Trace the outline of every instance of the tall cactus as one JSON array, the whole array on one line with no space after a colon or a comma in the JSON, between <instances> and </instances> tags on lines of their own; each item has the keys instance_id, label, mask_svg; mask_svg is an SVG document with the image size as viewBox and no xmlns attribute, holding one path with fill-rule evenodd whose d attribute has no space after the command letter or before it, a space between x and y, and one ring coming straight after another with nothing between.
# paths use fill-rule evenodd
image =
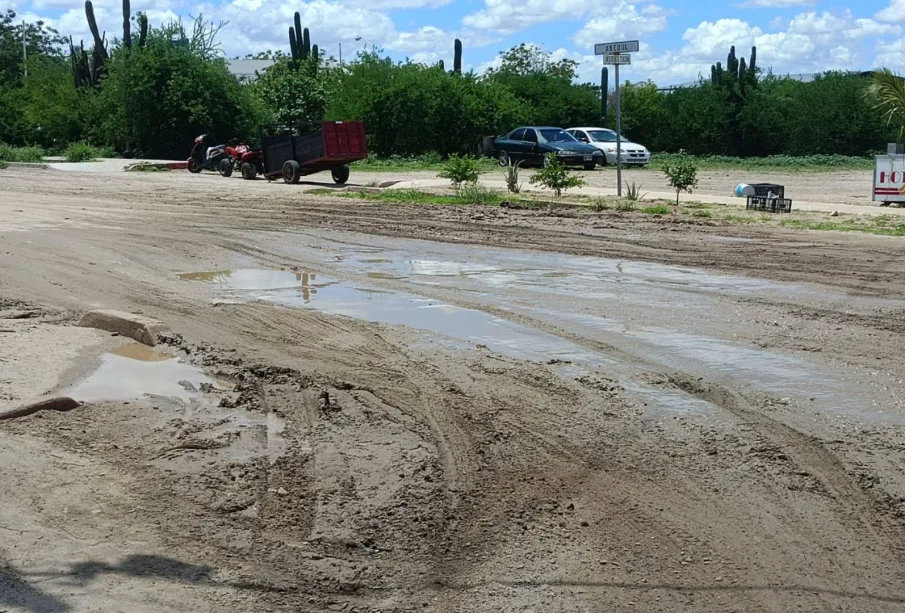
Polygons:
<instances>
[{"instance_id":1,"label":"tall cactus","mask_svg":"<svg viewBox=\"0 0 905 613\"><path fill-rule=\"evenodd\" d=\"M122 0L123 24L123 45L127 48L131 49L132 45L131 30L131 15L130 0Z\"/></svg>"},{"instance_id":2,"label":"tall cactus","mask_svg":"<svg viewBox=\"0 0 905 613\"><path fill-rule=\"evenodd\" d=\"M444 60L442 59L440 59L437 64L437 66L441 71L445 71L445 67Z\"/></svg>"},{"instance_id":3,"label":"tall cactus","mask_svg":"<svg viewBox=\"0 0 905 613\"><path fill-rule=\"evenodd\" d=\"M751 52L750 61L746 62L745 57L739 58L736 55L736 51L734 46L731 46L726 63L725 70L719 61L711 67L711 83L715 85L722 85L725 83L738 83L740 88L743 90L750 86L756 86L757 80L756 74L757 60L757 56L756 47L752 47Z\"/></svg>"},{"instance_id":4,"label":"tall cactus","mask_svg":"<svg viewBox=\"0 0 905 613\"><path fill-rule=\"evenodd\" d=\"M88 23L94 42L95 54L99 54L106 59L106 50L104 40L99 31L95 17L91 0L85 0L85 10Z\"/></svg>"},{"instance_id":5,"label":"tall cactus","mask_svg":"<svg viewBox=\"0 0 905 613\"><path fill-rule=\"evenodd\" d=\"M454 67L453 69L456 74L461 74L462 70L462 42L457 38L454 43Z\"/></svg>"},{"instance_id":6,"label":"tall cactus","mask_svg":"<svg viewBox=\"0 0 905 613\"><path fill-rule=\"evenodd\" d=\"M310 66L311 64L311 72L313 76L317 75L319 64L319 49L317 44L314 44L312 47L310 60L311 59Z\"/></svg>"},{"instance_id":7,"label":"tall cactus","mask_svg":"<svg viewBox=\"0 0 905 613\"><path fill-rule=\"evenodd\" d=\"M297 65L299 58L299 47L296 34L296 31L294 27L290 26L289 31L290 51L292 59L293 65Z\"/></svg>"},{"instance_id":8,"label":"tall cactus","mask_svg":"<svg viewBox=\"0 0 905 613\"><path fill-rule=\"evenodd\" d=\"M295 49L294 56L296 60L301 59L302 54L303 30L302 30L300 13L296 10L293 20L295 31Z\"/></svg>"},{"instance_id":9,"label":"tall cactus","mask_svg":"<svg viewBox=\"0 0 905 613\"><path fill-rule=\"evenodd\" d=\"M301 55L300 53L302 59L306 59L309 57L311 50L310 34L308 28L304 28L303 33L302 48Z\"/></svg>"},{"instance_id":10,"label":"tall cactus","mask_svg":"<svg viewBox=\"0 0 905 613\"><path fill-rule=\"evenodd\" d=\"M138 44L139 48L144 48L147 39L148 27L148 19L146 14L142 12L138 14L139 34L139 39Z\"/></svg>"}]
</instances>

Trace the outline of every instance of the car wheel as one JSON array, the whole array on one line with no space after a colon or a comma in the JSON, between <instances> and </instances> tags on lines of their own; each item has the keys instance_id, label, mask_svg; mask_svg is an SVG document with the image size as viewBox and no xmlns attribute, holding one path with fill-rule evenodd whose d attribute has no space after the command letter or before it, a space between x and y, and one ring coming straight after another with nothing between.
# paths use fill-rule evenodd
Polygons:
<instances>
[{"instance_id":1,"label":"car wheel","mask_svg":"<svg viewBox=\"0 0 905 613\"><path fill-rule=\"evenodd\" d=\"M510 161L509 154L505 151L501 151L499 154L499 165L503 167L509 167Z\"/></svg>"},{"instance_id":2,"label":"car wheel","mask_svg":"<svg viewBox=\"0 0 905 613\"><path fill-rule=\"evenodd\" d=\"M551 160L547 155L544 155L542 159L542 165L541 163L542 168L547 168L550 166Z\"/></svg>"}]
</instances>

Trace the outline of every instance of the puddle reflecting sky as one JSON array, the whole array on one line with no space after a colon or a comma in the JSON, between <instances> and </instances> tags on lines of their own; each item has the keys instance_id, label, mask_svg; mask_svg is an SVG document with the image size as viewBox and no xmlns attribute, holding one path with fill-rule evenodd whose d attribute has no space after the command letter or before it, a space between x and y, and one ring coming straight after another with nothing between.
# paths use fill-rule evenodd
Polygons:
<instances>
[{"instance_id":1,"label":"puddle reflecting sky","mask_svg":"<svg viewBox=\"0 0 905 613\"><path fill-rule=\"evenodd\" d=\"M195 395L179 382L189 382L197 391L203 383L215 384L214 380L208 377L199 369L168 353L158 352L141 344L127 344L101 356L101 363L98 369L86 378L67 389L64 393L79 401L86 402L136 400L151 395L175 397L187 402Z\"/></svg>"}]
</instances>

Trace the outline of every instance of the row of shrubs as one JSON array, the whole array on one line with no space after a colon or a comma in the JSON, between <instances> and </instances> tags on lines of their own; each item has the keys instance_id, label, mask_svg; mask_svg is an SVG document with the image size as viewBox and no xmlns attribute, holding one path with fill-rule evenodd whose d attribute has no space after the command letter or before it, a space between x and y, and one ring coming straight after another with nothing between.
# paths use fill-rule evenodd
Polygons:
<instances>
[{"instance_id":1,"label":"row of shrubs","mask_svg":"<svg viewBox=\"0 0 905 613\"><path fill-rule=\"evenodd\" d=\"M100 158L117 157L112 148L106 147L96 147L86 142L74 142L61 149L46 149L34 146L26 146L18 147L0 143L0 161L11 162L40 163L47 157L57 156L62 157L68 162L85 162Z\"/></svg>"}]
</instances>

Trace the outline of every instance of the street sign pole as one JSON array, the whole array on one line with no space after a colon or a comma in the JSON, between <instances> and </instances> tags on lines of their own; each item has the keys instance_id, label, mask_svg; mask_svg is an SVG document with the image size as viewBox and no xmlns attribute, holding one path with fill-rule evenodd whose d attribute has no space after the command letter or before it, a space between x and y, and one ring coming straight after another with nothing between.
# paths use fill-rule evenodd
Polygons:
<instances>
[{"instance_id":1,"label":"street sign pole","mask_svg":"<svg viewBox=\"0 0 905 613\"><path fill-rule=\"evenodd\" d=\"M632 63L630 53L638 52L640 48L639 40L595 44L595 55L602 55L604 65L611 64L615 66L615 96L617 173L617 194L621 198L623 193L622 176L621 110L620 65L627 65ZM602 96L606 96L606 92L602 90Z\"/></svg>"},{"instance_id":2,"label":"street sign pole","mask_svg":"<svg viewBox=\"0 0 905 613\"><path fill-rule=\"evenodd\" d=\"M615 64L615 81L616 129L617 177L617 193L618 197L622 198L622 167L621 144L621 105L619 64Z\"/></svg>"}]
</instances>

